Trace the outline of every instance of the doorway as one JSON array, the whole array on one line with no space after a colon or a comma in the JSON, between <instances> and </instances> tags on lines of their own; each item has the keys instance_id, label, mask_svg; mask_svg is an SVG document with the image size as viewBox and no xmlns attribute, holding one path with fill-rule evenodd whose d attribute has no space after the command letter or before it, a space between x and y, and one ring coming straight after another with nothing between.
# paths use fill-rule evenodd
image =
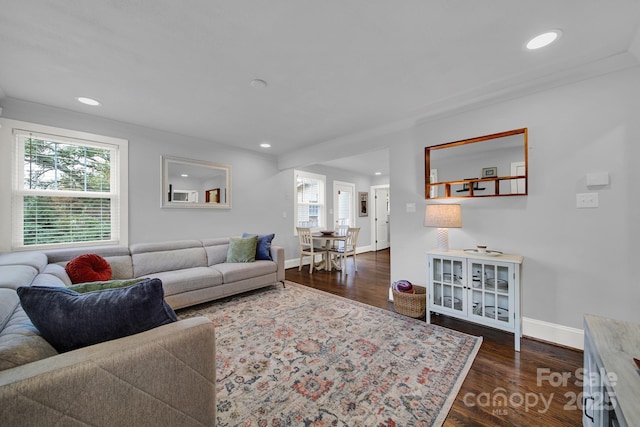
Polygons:
<instances>
[{"instance_id":1,"label":"doorway","mask_svg":"<svg viewBox=\"0 0 640 427\"><path fill-rule=\"evenodd\" d=\"M333 187L334 199L333 219L334 223L333 229L336 229L341 226L348 226L353 227L356 225L355 220L355 184L346 182L334 181Z\"/></svg>"},{"instance_id":2,"label":"doorway","mask_svg":"<svg viewBox=\"0 0 640 427\"><path fill-rule=\"evenodd\" d=\"M390 248L390 194L388 185L372 187L372 192L374 196L374 204L372 220L372 246L374 251Z\"/></svg>"}]
</instances>

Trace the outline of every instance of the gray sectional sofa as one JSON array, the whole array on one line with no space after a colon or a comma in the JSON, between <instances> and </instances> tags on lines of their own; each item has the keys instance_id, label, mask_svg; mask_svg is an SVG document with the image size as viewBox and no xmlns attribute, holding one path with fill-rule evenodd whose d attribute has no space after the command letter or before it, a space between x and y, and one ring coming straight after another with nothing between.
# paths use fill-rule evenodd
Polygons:
<instances>
[{"instance_id":1,"label":"gray sectional sofa","mask_svg":"<svg viewBox=\"0 0 640 427\"><path fill-rule=\"evenodd\" d=\"M74 257L87 253L95 253L104 257L112 267L113 279L125 279L145 277L159 278L163 283L166 300L172 308L177 309L221 298L270 285L279 282L284 283L284 248L276 246L271 246L272 261L259 260L251 263L226 263L229 238L212 238L200 240L188 240L132 244L129 248L120 246L53 250L44 252L47 258L47 264L34 281L33 285L56 286L69 286L71 282L64 269L65 264Z\"/></svg>"},{"instance_id":2,"label":"gray sectional sofa","mask_svg":"<svg viewBox=\"0 0 640 427\"><path fill-rule=\"evenodd\" d=\"M174 310L284 281L284 248L271 246L272 261L261 260L249 263L226 263L229 238L210 239L135 244L128 247L106 247L63 249L39 252L21 252L0 254L0 415L3 425L141 425L166 426L215 425L215 338L213 324L203 317L179 321L138 334L59 354L39 334L23 310L15 291L20 286L69 286L71 282L63 267L68 261L81 254L96 253L104 257L112 267L113 279L148 277L162 279L166 300Z\"/></svg>"}]
</instances>

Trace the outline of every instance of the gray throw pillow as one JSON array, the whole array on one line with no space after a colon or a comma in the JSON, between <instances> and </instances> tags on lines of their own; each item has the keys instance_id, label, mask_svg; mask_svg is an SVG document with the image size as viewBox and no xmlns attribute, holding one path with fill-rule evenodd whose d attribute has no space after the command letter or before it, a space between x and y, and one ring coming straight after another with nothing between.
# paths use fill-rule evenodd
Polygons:
<instances>
[{"instance_id":1,"label":"gray throw pillow","mask_svg":"<svg viewBox=\"0 0 640 427\"><path fill-rule=\"evenodd\" d=\"M131 286L82 294L66 288L38 286L20 287L17 290L23 309L44 338L60 353L146 331L162 325L177 321L176 314L165 301L162 283L159 279L149 279Z\"/></svg>"},{"instance_id":2,"label":"gray throw pillow","mask_svg":"<svg viewBox=\"0 0 640 427\"><path fill-rule=\"evenodd\" d=\"M227 256L227 263L246 263L255 261L256 250L258 237L256 236L252 236L247 238L233 237L230 238Z\"/></svg>"}]
</instances>

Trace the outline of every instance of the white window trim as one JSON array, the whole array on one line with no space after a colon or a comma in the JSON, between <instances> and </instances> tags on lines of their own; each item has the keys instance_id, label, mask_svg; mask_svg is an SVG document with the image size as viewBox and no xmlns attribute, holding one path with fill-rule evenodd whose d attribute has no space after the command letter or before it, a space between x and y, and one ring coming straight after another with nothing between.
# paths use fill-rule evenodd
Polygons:
<instances>
[{"instance_id":1,"label":"white window trim","mask_svg":"<svg viewBox=\"0 0 640 427\"><path fill-rule=\"evenodd\" d=\"M116 245L128 246L128 140L99 135L20 121L0 118L0 142L11 147L11 186L7 189L11 195L11 205L10 209L12 244L11 250L35 250L44 248ZM79 140L90 146L92 141L102 145L109 145L117 147L118 155L116 159L118 174L111 177L113 188L117 189L116 205L113 213L118 216L118 222L117 235L112 237L110 241L101 242L73 243L23 246L22 241L22 227L17 225L22 223L22 192L18 191L23 182L18 182L20 174L18 168L22 167L22 163L17 157L20 153L15 133L29 132L51 136L59 137L64 140ZM85 193L84 197L91 197L91 193ZM3 217L6 212L2 212Z\"/></svg>"},{"instance_id":2,"label":"white window trim","mask_svg":"<svg viewBox=\"0 0 640 427\"><path fill-rule=\"evenodd\" d=\"M320 226L312 228L312 231L322 230L326 229L327 214L326 201L326 176L322 175L298 170L294 170L293 184L294 190L294 235L297 235L298 213L297 183L298 176L299 177L318 180L322 182L323 188L323 192L320 194L321 200L318 204L321 210L321 216Z\"/></svg>"}]
</instances>

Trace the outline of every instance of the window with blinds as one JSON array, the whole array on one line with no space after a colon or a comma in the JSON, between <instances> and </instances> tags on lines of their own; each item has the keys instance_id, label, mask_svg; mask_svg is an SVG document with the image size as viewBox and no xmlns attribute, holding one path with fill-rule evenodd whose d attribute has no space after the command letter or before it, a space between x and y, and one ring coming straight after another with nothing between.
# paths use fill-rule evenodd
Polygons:
<instances>
[{"instance_id":1,"label":"window with blinds","mask_svg":"<svg viewBox=\"0 0 640 427\"><path fill-rule=\"evenodd\" d=\"M19 130L14 130L16 141L16 162L13 193L14 231L14 248L31 248L85 244L120 244L120 210L119 171L120 145Z\"/></svg>"},{"instance_id":2,"label":"window with blinds","mask_svg":"<svg viewBox=\"0 0 640 427\"><path fill-rule=\"evenodd\" d=\"M326 180L325 176L301 171L295 171L295 187L296 195L294 211L295 213L295 227L308 227L318 229L326 227L325 202L325 184Z\"/></svg>"}]
</instances>

